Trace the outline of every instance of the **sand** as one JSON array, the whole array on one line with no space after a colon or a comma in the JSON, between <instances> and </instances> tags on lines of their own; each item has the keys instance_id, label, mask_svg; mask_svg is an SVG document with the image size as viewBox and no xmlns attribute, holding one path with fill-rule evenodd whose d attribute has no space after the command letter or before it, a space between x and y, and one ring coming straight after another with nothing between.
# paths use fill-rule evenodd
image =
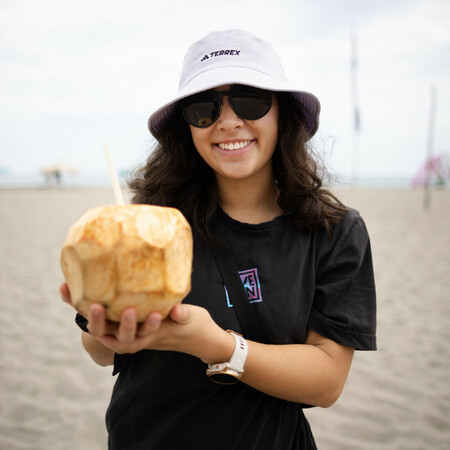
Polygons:
<instances>
[{"instance_id":1,"label":"sand","mask_svg":"<svg viewBox=\"0 0 450 450\"><path fill-rule=\"evenodd\" d=\"M371 236L378 293L378 352L358 352L355 356L350 376L343 394L337 403L329 409L315 408L307 412L319 449L342 450L363 449L450 449L450 191L433 191L430 210L423 211L423 192L406 190L392 191L364 191L342 191L344 201L362 212ZM79 330L74 323L73 309L59 300L58 286L63 280L59 265L59 253L69 226L89 208L115 202L110 189L62 189L0 190L0 449L70 450L107 448L104 416L114 380L110 369L95 365L81 347Z\"/></svg>"}]
</instances>

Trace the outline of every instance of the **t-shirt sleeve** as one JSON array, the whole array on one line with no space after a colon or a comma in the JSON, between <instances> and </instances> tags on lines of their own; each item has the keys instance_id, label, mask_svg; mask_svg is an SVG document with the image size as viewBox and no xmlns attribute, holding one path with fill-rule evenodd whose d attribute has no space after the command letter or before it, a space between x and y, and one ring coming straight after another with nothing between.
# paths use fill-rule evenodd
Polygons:
<instances>
[{"instance_id":1,"label":"t-shirt sleeve","mask_svg":"<svg viewBox=\"0 0 450 450\"><path fill-rule=\"evenodd\" d=\"M370 240L364 221L356 211L350 210L336 227L330 239L323 238L323 243L318 250L316 274L316 286L313 305L308 324L308 328L338 343L360 350L376 350L376 296Z\"/></svg>"},{"instance_id":2,"label":"t-shirt sleeve","mask_svg":"<svg viewBox=\"0 0 450 450\"><path fill-rule=\"evenodd\" d=\"M85 317L78 313L77 312L75 319L76 324L80 327L80 329L88 333L89 332L87 328L88 322L88 321Z\"/></svg>"}]
</instances>

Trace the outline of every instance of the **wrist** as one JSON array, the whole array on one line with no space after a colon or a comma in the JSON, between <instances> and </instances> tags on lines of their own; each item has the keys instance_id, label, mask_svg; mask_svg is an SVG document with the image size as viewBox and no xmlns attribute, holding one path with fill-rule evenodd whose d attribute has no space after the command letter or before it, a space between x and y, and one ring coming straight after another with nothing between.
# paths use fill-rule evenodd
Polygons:
<instances>
[{"instance_id":1,"label":"wrist","mask_svg":"<svg viewBox=\"0 0 450 450\"><path fill-rule=\"evenodd\" d=\"M237 383L244 373L244 367L248 352L248 343L243 337L243 336L231 330L226 330L233 338L235 342L235 345L233 353L230 359L224 362L220 363L209 364L206 373L210 380L217 383L228 385Z\"/></svg>"},{"instance_id":2,"label":"wrist","mask_svg":"<svg viewBox=\"0 0 450 450\"><path fill-rule=\"evenodd\" d=\"M204 348L203 356L202 354L201 359L202 361L209 365L218 363L229 360L234 352L235 346L235 339L231 334L224 330L220 328L220 331L217 335L215 339L211 339Z\"/></svg>"}]
</instances>

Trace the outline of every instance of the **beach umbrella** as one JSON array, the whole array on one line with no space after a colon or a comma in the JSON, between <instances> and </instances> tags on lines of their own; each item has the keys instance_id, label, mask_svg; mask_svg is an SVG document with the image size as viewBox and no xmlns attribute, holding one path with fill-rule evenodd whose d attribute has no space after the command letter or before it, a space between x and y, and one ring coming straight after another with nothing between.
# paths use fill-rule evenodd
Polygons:
<instances>
[{"instance_id":1,"label":"beach umbrella","mask_svg":"<svg viewBox=\"0 0 450 450\"><path fill-rule=\"evenodd\" d=\"M63 163L56 163L41 168L40 172L45 178L46 183L50 183L53 179L58 185L60 183L62 178L64 174L68 174L73 175L78 173L79 169L75 166L69 164Z\"/></svg>"},{"instance_id":2,"label":"beach umbrella","mask_svg":"<svg viewBox=\"0 0 450 450\"><path fill-rule=\"evenodd\" d=\"M64 163L56 163L41 168L41 173L45 174L50 173L58 172L62 173L66 173L75 174L79 172L79 169L75 166Z\"/></svg>"}]
</instances>

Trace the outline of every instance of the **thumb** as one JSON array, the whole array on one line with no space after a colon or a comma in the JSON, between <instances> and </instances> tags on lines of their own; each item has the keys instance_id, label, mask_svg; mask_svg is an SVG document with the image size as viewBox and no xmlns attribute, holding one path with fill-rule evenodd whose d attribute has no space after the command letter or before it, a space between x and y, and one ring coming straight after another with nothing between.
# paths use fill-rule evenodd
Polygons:
<instances>
[{"instance_id":1,"label":"thumb","mask_svg":"<svg viewBox=\"0 0 450 450\"><path fill-rule=\"evenodd\" d=\"M169 315L172 320L180 324L185 324L189 323L192 319L192 314L190 309L187 305L183 304L179 304L175 306L174 306L170 312Z\"/></svg>"}]
</instances>

